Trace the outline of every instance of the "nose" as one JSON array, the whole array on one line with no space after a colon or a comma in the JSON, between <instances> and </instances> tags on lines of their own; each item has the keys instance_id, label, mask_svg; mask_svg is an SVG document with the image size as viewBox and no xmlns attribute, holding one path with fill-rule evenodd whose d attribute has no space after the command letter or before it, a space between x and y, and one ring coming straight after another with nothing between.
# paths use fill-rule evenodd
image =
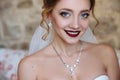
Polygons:
<instances>
[{"instance_id":1,"label":"nose","mask_svg":"<svg viewBox=\"0 0 120 80\"><path fill-rule=\"evenodd\" d=\"M77 16L73 18L72 18L70 26L71 28L78 29L80 25L78 17Z\"/></svg>"}]
</instances>

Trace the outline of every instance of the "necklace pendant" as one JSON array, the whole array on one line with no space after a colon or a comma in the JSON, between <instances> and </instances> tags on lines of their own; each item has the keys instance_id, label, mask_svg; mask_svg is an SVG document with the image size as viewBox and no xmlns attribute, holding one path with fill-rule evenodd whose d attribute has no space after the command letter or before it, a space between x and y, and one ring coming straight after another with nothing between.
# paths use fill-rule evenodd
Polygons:
<instances>
[{"instance_id":1,"label":"necklace pendant","mask_svg":"<svg viewBox=\"0 0 120 80\"><path fill-rule=\"evenodd\" d=\"M71 67L70 70L72 73L74 71L74 67Z\"/></svg>"},{"instance_id":2,"label":"necklace pendant","mask_svg":"<svg viewBox=\"0 0 120 80\"><path fill-rule=\"evenodd\" d=\"M71 78L74 74L74 72L76 68L80 62L80 57L82 53L83 48L81 46L80 51L78 58L76 59L74 64L72 65L66 64L65 62L57 51L54 46L52 46L56 53L59 58L66 68L67 68L71 75ZM73 80L78 80L76 79L75 79Z\"/></svg>"},{"instance_id":3,"label":"necklace pendant","mask_svg":"<svg viewBox=\"0 0 120 80\"><path fill-rule=\"evenodd\" d=\"M71 76L73 73L75 68L71 66L70 68Z\"/></svg>"}]
</instances>

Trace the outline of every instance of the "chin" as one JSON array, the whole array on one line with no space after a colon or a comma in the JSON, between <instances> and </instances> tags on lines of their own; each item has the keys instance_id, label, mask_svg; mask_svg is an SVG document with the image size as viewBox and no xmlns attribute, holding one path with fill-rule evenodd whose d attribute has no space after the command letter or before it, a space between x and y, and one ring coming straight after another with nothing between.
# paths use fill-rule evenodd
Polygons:
<instances>
[{"instance_id":1,"label":"chin","mask_svg":"<svg viewBox=\"0 0 120 80\"><path fill-rule=\"evenodd\" d=\"M66 41L66 43L71 44L78 44L80 40L73 40L75 39Z\"/></svg>"}]
</instances>

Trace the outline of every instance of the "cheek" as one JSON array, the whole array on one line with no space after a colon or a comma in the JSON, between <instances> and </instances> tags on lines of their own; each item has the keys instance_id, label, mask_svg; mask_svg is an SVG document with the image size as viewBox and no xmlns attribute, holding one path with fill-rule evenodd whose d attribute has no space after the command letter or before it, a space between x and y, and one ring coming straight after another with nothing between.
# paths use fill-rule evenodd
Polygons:
<instances>
[{"instance_id":1,"label":"cheek","mask_svg":"<svg viewBox=\"0 0 120 80\"><path fill-rule=\"evenodd\" d=\"M85 20L87 21L83 21L80 23L84 29L87 29L89 25L89 20Z\"/></svg>"},{"instance_id":2,"label":"cheek","mask_svg":"<svg viewBox=\"0 0 120 80\"><path fill-rule=\"evenodd\" d=\"M68 26L69 25L69 21L64 20L60 18L54 18L53 21L54 27L60 28L64 28Z\"/></svg>"}]
</instances>

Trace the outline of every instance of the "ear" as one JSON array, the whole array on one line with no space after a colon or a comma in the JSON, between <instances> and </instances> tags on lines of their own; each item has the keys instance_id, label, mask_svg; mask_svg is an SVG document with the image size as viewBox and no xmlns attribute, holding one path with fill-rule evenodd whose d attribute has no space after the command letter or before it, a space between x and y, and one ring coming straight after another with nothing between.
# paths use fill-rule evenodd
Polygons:
<instances>
[{"instance_id":1,"label":"ear","mask_svg":"<svg viewBox=\"0 0 120 80\"><path fill-rule=\"evenodd\" d=\"M46 21L50 28L51 25L52 27L52 19L51 15L48 15L47 19L46 20Z\"/></svg>"},{"instance_id":2,"label":"ear","mask_svg":"<svg viewBox=\"0 0 120 80\"><path fill-rule=\"evenodd\" d=\"M51 23L51 19L49 18L46 19L47 24Z\"/></svg>"},{"instance_id":3,"label":"ear","mask_svg":"<svg viewBox=\"0 0 120 80\"><path fill-rule=\"evenodd\" d=\"M51 13L49 13L47 17L46 21L48 24L52 24L52 22L53 18Z\"/></svg>"},{"instance_id":4,"label":"ear","mask_svg":"<svg viewBox=\"0 0 120 80\"><path fill-rule=\"evenodd\" d=\"M52 15L53 14L49 13L47 18L50 22L52 19Z\"/></svg>"}]
</instances>

